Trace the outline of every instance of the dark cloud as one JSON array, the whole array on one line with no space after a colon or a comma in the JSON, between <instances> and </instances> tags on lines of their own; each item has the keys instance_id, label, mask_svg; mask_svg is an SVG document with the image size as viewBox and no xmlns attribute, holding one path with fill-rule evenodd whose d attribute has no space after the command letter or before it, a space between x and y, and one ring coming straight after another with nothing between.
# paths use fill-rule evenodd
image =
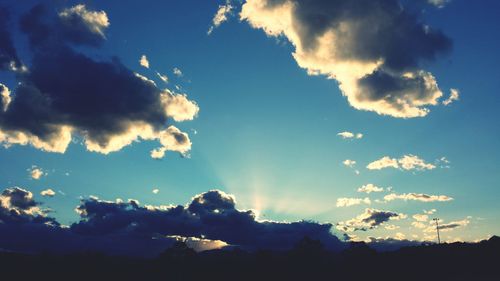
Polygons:
<instances>
[{"instance_id":1,"label":"dark cloud","mask_svg":"<svg viewBox=\"0 0 500 281\"><path fill-rule=\"evenodd\" d=\"M75 233L95 235L106 235L120 233L127 233L155 235L177 235L187 237L203 237L213 240L220 240L232 245L252 250L259 249L289 249L305 236L320 240L330 249L338 249L341 244L337 237L330 233L331 225L305 221L287 223L256 220L254 212L236 209L234 197L217 190L213 190L194 197L192 201L187 207L182 206L164 207L140 207L134 202L118 202L104 201L93 198L83 200L81 205L77 209L82 217L81 221L72 225L71 228Z\"/></svg>"},{"instance_id":2,"label":"dark cloud","mask_svg":"<svg viewBox=\"0 0 500 281\"><path fill-rule=\"evenodd\" d=\"M180 239L187 242L200 250L229 246L250 250L264 249L275 250L289 250L305 236L321 241L328 250L341 250L345 245L331 233L332 225L305 221L287 223L283 222L259 221L251 210L236 210L234 197L220 191L214 190L198 195L186 206L140 206L137 201L106 201L93 197L83 199L76 210L81 216L80 221L74 223L69 227L61 227L55 219L48 216L40 209L40 204L34 200L31 192L19 188L5 189L0 198L2 203L0 210L0 248L18 251L45 251L62 253L88 251L97 251L113 254L155 256ZM37 237L37 242L33 242L33 237Z\"/></svg>"},{"instance_id":3,"label":"dark cloud","mask_svg":"<svg viewBox=\"0 0 500 281\"><path fill-rule=\"evenodd\" d=\"M0 70L12 70L13 67L20 67L20 62L13 44L10 32L9 31L9 25L10 15L7 9L0 6Z\"/></svg>"},{"instance_id":4,"label":"dark cloud","mask_svg":"<svg viewBox=\"0 0 500 281\"><path fill-rule=\"evenodd\" d=\"M436 105L442 95L432 74L419 69L423 61L431 61L441 54L446 53L452 48L451 40L440 31L423 24L417 15L407 11L399 0L247 0L242 8L241 18L247 21L255 28L261 28L269 35L274 36L285 35L295 47L294 57L299 65L313 75L321 74L337 80L343 93L353 107L403 118L424 116L429 112L425 105Z\"/></svg>"},{"instance_id":5,"label":"dark cloud","mask_svg":"<svg viewBox=\"0 0 500 281\"><path fill-rule=\"evenodd\" d=\"M82 137L88 150L107 154L119 150L137 140L158 140L161 145L157 150L161 152L157 157L162 157L166 150L187 153L192 146L188 135L167 124L171 118L177 121L192 120L198 112L198 106L183 95L159 89L154 82L130 70L116 58L98 61L73 48L82 45L96 47L105 41L104 33L109 24L106 12L88 10L83 4L62 10L57 13L43 5L37 5L21 18L21 29L28 36L33 54L32 64L27 72L19 75L20 84L13 90L14 94L10 104L4 112L0 113L0 141L8 145L15 144L30 144L39 149L54 152L64 152L74 135Z\"/></svg>"},{"instance_id":6,"label":"dark cloud","mask_svg":"<svg viewBox=\"0 0 500 281\"><path fill-rule=\"evenodd\" d=\"M367 208L364 212L355 218L337 224L337 229L348 232L357 231L365 231L376 228L380 225L390 220L397 220L406 218L407 216L404 214L388 211Z\"/></svg>"},{"instance_id":7,"label":"dark cloud","mask_svg":"<svg viewBox=\"0 0 500 281\"><path fill-rule=\"evenodd\" d=\"M59 225L53 218L46 216L46 212L40 208L40 204L33 199L33 194L27 190L17 187L5 189L0 195L0 224L36 223L36 224L40 223L54 225Z\"/></svg>"}]
</instances>

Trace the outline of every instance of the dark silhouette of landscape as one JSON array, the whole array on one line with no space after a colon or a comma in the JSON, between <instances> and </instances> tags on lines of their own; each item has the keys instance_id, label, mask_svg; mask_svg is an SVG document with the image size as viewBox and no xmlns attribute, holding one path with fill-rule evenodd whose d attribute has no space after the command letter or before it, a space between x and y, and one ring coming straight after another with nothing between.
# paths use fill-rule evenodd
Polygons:
<instances>
[{"instance_id":1,"label":"dark silhouette of landscape","mask_svg":"<svg viewBox=\"0 0 500 281\"><path fill-rule=\"evenodd\" d=\"M424 244L420 246L404 247L394 251L378 252L363 242L351 242L348 248L340 252L327 251L319 241L305 237L288 251L265 251L247 252L237 248L213 250L196 253L183 242L178 242L155 258L135 258L120 256L110 256L97 253L83 253L68 255L59 255L47 253L37 254L29 254L6 252L0 253L0 269L2 278L16 278L10 280L500 280L497 266L500 259L500 237L494 236L489 239L476 243Z\"/></svg>"}]
</instances>

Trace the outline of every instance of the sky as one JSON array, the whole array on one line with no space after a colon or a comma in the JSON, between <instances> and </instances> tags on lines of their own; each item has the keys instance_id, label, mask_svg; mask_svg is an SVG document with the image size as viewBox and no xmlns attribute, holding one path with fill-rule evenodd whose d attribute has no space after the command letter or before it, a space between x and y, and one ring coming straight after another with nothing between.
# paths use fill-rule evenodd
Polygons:
<instances>
[{"instance_id":1,"label":"sky","mask_svg":"<svg viewBox=\"0 0 500 281\"><path fill-rule=\"evenodd\" d=\"M2 208L32 217L53 218L59 225L70 226L92 222L91 210L74 212L87 203L121 203L128 212L137 201L142 206L187 206L199 196L216 194L240 215L252 209L252 223L276 222L280 226L306 221L319 226L328 225L330 233L342 239L363 240L436 241L433 218L439 218L443 241L475 241L500 233L498 200L500 121L500 68L500 38L494 31L500 24L497 14L500 4L493 0L409 1L313 1L289 0L187 1L43 1L0 2L0 88L3 111L0 115L0 184ZM23 192L29 206L16 205L10 191ZM222 241L228 235L216 233L207 238ZM197 238L208 236L200 231ZM172 235L187 235L166 231Z\"/></svg>"}]
</instances>

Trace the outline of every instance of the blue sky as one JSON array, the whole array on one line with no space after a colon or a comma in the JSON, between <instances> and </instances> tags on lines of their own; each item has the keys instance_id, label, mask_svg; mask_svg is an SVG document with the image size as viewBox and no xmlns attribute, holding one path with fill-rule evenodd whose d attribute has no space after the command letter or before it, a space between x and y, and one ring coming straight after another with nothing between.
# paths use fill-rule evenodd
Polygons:
<instances>
[{"instance_id":1,"label":"blue sky","mask_svg":"<svg viewBox=\"0 0 500 281\"><path fill-rule=\"evenodd\" d=\"M15 145L0 149L0 187L20 186L32 192L44 206L54 210L53 216L66 225L79 218L73 210L82 196L94 195L108 200L133 198L150 205L186 204L195 195L211 189L220 189L235 196L240 209L255 209L263 219L291 221L304 219L335 223L349 220L363 213L366 208L388 210L408 215L406 219L392 221L385 224L400 226L396 229L379 228L349 234L362 239L369 237L395 237L399 232L409 239L424 239L423 230L411 226L413 215L436 208L433 215L445 223L467 221L466 225L444 234L445 239L477 240L500 232L500 227L496 222L500 215L498 182L500 178L499 158L500 130L499 125L500 37L494 32L500 25L497 13L500 5L495 1L454 0L441 8L423 4L416 8L422 21L447 35L453 42L452 51L432 61L424 61L422 67L434 75L446 99L450 88L459 89L460 99L448 105L431 106L427 117L399 118L353 108L340 91L337 80L311 75L298 65L292 54L294 47L285 36L272 37L238 17L242 4L235 1L233 15L208 36L207 31L219 6L224 1L156 1L150 5L140 1L83 1L89 9L106 12L110 25L106 32L106 40L99 51L90 50L97 58L118 57L126 67L155 81L159 88L179 89L199 106L200 111L194 120L175 124L188 134L193 144L188 158L169 151L163 159L152 159L149 154L158 144L150 141L139 141L107 155L88 151L78 138L64 153L48 153L29 146ZM389 168L378 170L366 169L368 164L385 156L398 158L412 154L437 167L421 171ZM452 201L438 202L404 201L374 202L391 193L401 194L416 193L453 197ZM29 50L20 31L13 29L16 48L29 67ZM372 203L336 208L337 198L362 198L369 197ZM0 80L15 94L16 80L12 73L1 71ZM357 192L358 188L369 183L393 190L367 194ZM8 5L14 15L26 12L37 2L26 1L19 5ZM31 178L29 172L34 164L47 174L36 180ZM343 139L337 134L344 131L364 134L361 139ZM53 197L43 197L38 194L49 187L58 193ZM150 69L139 66L140 55L147 55ZM356 160L354 169L342 165L345 159ZM156 72L168 75L168 85L157 78ZM83 2L65 1L63 8ZM184 73L179 77L172 72L177 67ZM444 157L451 163L435 162Z\"/></svg>"}]
</instances>

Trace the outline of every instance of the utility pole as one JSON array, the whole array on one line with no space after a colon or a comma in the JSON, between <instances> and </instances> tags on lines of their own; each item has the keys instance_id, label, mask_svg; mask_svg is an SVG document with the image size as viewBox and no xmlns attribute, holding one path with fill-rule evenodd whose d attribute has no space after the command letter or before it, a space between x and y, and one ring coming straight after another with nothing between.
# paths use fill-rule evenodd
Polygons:
<instances>
[{"instance_id":1,"label":"utility pole","mask_svg":"<svg viewBox=\"0 0 500 281\"><path fill-rule=\"evenodd\" d=\"M440 244L440 240L439 225L438 223L439 219L437 218L433 218L433 221L435 221L436 225L437 236L438 240L438 244Z\"/></svg>"}]
</instances>

